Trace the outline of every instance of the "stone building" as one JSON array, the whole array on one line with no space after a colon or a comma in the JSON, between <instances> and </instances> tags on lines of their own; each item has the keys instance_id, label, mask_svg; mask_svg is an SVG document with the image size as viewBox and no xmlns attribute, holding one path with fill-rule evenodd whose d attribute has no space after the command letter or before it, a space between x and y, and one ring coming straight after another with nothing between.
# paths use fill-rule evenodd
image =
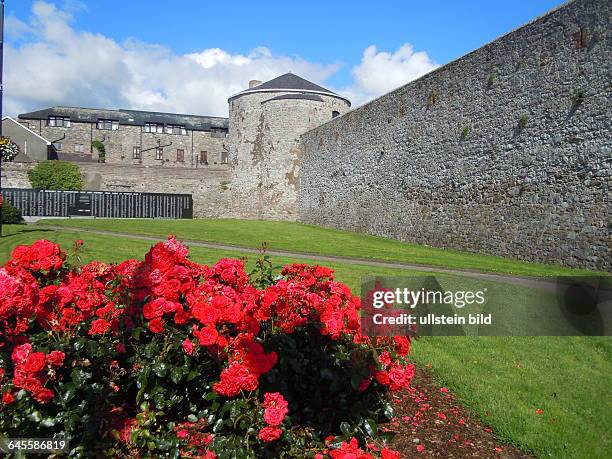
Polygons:
<instances>
[{"instance_id":1,"label":"stone building","mask_svg":"<svg viewBox=\"0 0 612 459\"><path fill-rule=\"evenodd\" d=\"M59 159L88 162L101 160L113 164L196 168L228 163L227 139L228 131L228 122L227 118L129 110L105 110L58 106L19 115L20 123L52 143ZM98 151L94 146L97 140L104 145L105 155L101 159Z\"/></svg>"},{"instance_id":2,"label":"stone building","mask_svg":"<svg viewBox=\"0 0 612 459\"><path fill-rule=\"evenodd\" d=\"M297 193L299 182L300 154L300 135L350 110L350 100L291 73L287 73L264 83L252 80L249 88L229 98L229 154L233 177L230 185L232 201L230 210L233 215L250 218L267 218L293 220L297 219Z\"/></svg>"}]
</instances>

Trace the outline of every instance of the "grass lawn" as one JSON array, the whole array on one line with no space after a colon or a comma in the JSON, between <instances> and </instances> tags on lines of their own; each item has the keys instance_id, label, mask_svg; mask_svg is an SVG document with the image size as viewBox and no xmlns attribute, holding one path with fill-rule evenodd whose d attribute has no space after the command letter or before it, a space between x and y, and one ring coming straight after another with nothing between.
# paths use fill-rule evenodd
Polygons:
<instances>
[{"instance_id":1,"label":"grass lawn","mask_svg":"<svg viewBox=\"0 0 612 459\"><path fill-rule=\"evenodd\" d=\"M572 270L554 265L539 264L492 256L430 247L345 231L290 222L280 222L224 219L165 220L135 219L44 219L40 223L67 227L102 230L165 237L169 234L174 234L179 238L187 240L215 242L234 245L259 248L265 241L270 248L291 251L393 261L444 267L526 275L557 275L586 272L582 270Z\"/></svg>"},{"instance_id":2,"label":"grass lawn","mask_svg":"<svg viewBox=\"0 0 612 459\"><path fill-rule=\"evenodd\" d=\"M546 337L426 337L415 341L413 348L413 358L418 365L430 367L440 384L450 388L473 413L493 428L499 438L542 457L608 457L612 447L609 433L612 429L612 399L609 392L612 382L612 338ZM252 234L225 222L223 231L212 220L199 222L206 229L197 235L195 227L181 224L189 222L148 221L142 230L137 229L137 221L76 220L53 222L68 225L80 224L92 228L136 232L163 236L171 232L185 239L197 239L256 246L259 240L267 240L276 248L314 252L317 246L318 253L366 256L358 251L363 242L365 253L378 258L397 259L412 262L409 253L417 252L432 265L435 259L440 265L446 252L342 232L284 223L274 232L262 222L255 222ZM6 261L13 247L43 238L57 242L66 250L76 238L86 242L83 259L115 262L130 258L142 258L152 243L112 236L101 236L83 232L47 230L41 227L11 225L3 227L5 236L0 241L0 262ZM416 273L412 271L335 263L325 263L336 270L336 277L358 293L362 276L375 274L399 276ZM503 271L513 265L524 274L555 268L510 261L508 265L498 258L452 252L450 258L463 267L480 267L476 260L484 258L491 270ZM201 263L212 263L222 257L241 257L240 252L191 247L191 259ZM305 261L273 257L276 264ZM291 228L297 232L295 246L290 243ZM247 267L251 266L255 257L250 253ZM540 407L544 414L534 413ZM239 228L243 222L234 222Z\"/></svg>"}]
</instances>

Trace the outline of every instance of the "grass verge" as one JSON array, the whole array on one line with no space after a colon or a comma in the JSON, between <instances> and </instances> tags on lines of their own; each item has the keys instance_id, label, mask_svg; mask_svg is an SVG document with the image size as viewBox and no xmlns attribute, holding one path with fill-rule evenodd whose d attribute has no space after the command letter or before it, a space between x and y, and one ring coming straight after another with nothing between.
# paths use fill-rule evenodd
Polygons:
<instances>
[{"instance_id":1,"label":"grass verge","mask_svg":"<svg viewBox=\"0 0 612 459\"><path fill-rule=\"evenodd\" d=\"M413 358L417 364L431 369L440 383L449 387L472 412L493 428L497 438L543 457L607 457L612 448L609 433L612 429L612 401L609 390L612 382L612 339L588 337L425 337L417 340L413 347ZM85 240L84 261L96 260L116 262L129 258L142 259L152 242L110 236L101 236L83 232L49 230L36 226L7 225L0 243L0 262L4 263L15 246L44 238L56 242L66 249L77 239ZM365 275L411 275L419 272L339 263L325 263L336 270L337 279L348 284L358 294L361 277ZM241 257L239 252L192 247L190 251L193 261L210 264L223 257ZM273 257L274 263L280 264L305 261ZM247 265L250 269L256 257L250 254ZM536 414L536 409L543 409L543 414Z\"/></svg>"},{"instance_id":2,"label":"grass verge","mask_svg":"<svg viewBox=\"0 0 612 459\"><path fill-rule=\"evenodd\" d=\"M397 261L411 264L535 276L589 273L589 271L565 268L555 265L533 263L505 258L431 247L339 230L291 222L262 221L227 219L159 220L142 219L47 219L39 221L41 225L45 224L85 229L100 230L164 237L173 233L180 239L212 242L258 248L265 242L272 249L390 261Z\"/></svg>"}]
</instances>

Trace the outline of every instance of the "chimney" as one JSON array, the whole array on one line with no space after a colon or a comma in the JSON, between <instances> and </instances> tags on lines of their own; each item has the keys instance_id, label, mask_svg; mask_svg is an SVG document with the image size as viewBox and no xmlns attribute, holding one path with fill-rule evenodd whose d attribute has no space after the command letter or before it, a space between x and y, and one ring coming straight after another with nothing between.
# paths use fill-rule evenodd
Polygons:
<instances>
[{"instance_id":1,"label":"chimney","mask_svg":"<svg viewBox=\"0 0 612 459\"><path fill-rule=\"evenodd\" d=\"M262 84L262 82L258 80L250 80L249 83L249 89L260 85Z\"/></svg>"}]
</instances>

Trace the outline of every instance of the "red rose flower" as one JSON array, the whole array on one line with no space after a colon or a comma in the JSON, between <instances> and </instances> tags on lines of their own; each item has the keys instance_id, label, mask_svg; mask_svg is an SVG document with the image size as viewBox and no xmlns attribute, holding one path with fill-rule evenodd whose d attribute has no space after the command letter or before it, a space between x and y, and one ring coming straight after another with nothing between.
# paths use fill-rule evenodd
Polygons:
<instances>
[{"instance_id":1,"label":"red rose flower","mask_svg":"<svg viewBox=\"0 0 612 459\"><path fill-rule=\"evenodd\" d=\"M108 331L109 331L111 327L111 323L106 320L102 319L97 319L91 323L91 325L90 329L88 333L90 335L104 334Z\"/></svg>"},{"instance_id":2,"label":"red rose flower","mask_svg":"<svg viewBox=\"0 0 612 459\"><path fill-rule=\"evenodd\" d=\"M258 438L265 442L271 442L277 440L282 434L282 430L277 427L264 427L259 431Z\"/></svg>"},{"instance_id":3,"label":"red rose flower","mask_svg":"<svg viewBox=\"0 0 612 459\"><path fill-rule=\"evenodd\" d=\"M51 351L47 356L47 362L53 366L60 366L63 364L65 357L65 353L61 351Z\"/></svg>"},{"instance_id":4,"label":"red rose flower","mask_svg":"<svg viewBox=\"0 0 612 459\"><path fill-rule=\"evenodd\" d=\"M400 459L400 453L386 447L381 450L381 459Z\"/></svg>"},{"instance_id":5,"label":"red rose flower","mask_svg":"<svg viewBox=\"0 0 612 459\"><path fill-rule=\"evenodd\" d=\"M362 392L368 389L368 388L371 384L371 380L369 379L363 379L359 385L358 389L361 393Z\"/></svg>"},{"instance_id":6,"label":"red rose flower","mask_svg":"<svg viewBox=\"0 0 612 459\"><path fill-rule=\"evenodd\" d=\"M143 315L145 319L150 320L156 318L158 318L162 316L164 312L164 304L166 300L162 298L158 298L154 300L145 304L143 308Z\"/></svg>"},{"instance_id":7,"label":"red rose flower","mask_svg":"<svg viewBox=\"0 0 612 459\"><path fill-rule=\"evenodd\" d=\"M2 401L6 406L14 401L14 397L11 392L6 392L2 394Z\"/></svg>"},{"instance_id":8,"label":"red rose flower","mask_svg":"<svg viewBox=\"0 0 612 459\"><path fill-rule=\"evenodd\" d=\"M46 358L45 354L42 352L34 352L28 356L27 360L23 366L23 368L26 372L31 374L40 371L45 368Z\"/></svg>"},{"instance_id":9,"label":"red rose flower","mask_svg":"<svg viewBox=\"0 0 612 459\"><path fill-rule=\"evenodd\" d=\"M33 397L37 400L42 403L47 403L52 400L55 394L53 390L42 387L38 387L40 388L36 388L33 392Z\"/></svg>"},{"instance_id":10,"label":"red rose flower","mask_svg":"<svg viewBox=\"0 0 612 459\"><path fill-rule=\"evenodd\" d=\"M182 348L186 355L192 355L194 350L194 346L192 342L189 339L185 339L182 343Z\"/></svg>"},{"instance_id":11,"label":"red rose flower","mask_svg":"<svg viewBox=\"0 0 612 459\"><path fill-rule=\"evenodd\" d=\"M20 364L26 361L32 350L32 345L29 343L23 343L25 344L18 345L14 347L11 357L12 361L16 364Z\"/></svg>"},{"instance_id":12,"label":"red rose flower","mask_svg":"<svg viewBox=\"0 0 612 459\"><path fill-rule=\"evenodd\" d=\"M202 346L211 346L216 342L219 335L215 327L210 325L204 325L200 331L195 326L192 332Z\"/></svg>"},{"instance_id":13,"label":"red rose flower","mask_svg":"<svg viewBox=\"0 0 612 459\"><path fill-rule=\"evenodd\" d=\"M239 394L241 390L250 391L256 390L258 385L258 380L256 375L251 373L247 367L239 363L234 363L222 371L220 377L220 382L213 384L213 390L220 394L228 397L232 397Z\"/></svg>"},{"instance_id":14,"label":"red rose flower","mask_svg":"<svg viewBox=\"0 0 612 459\"><path fill-rule=\"evenodd\" d=\"M159 318L155 318L149 322L149 329L154 333L162 333L164 330L164 322L163 320Z\"/></svg>"},{"instance_id":15,"label":"red rose flower","mask_svg":"<svg viewBox=\"0 0 612 459\"><path fill-rule=\"evenodd\" d=\"M187 323L190 319L191 315L181 307L176 310L174 317L174 320L177 325L183 325Z\"/></svg>"},{"instance_id":16,"label":"red rose flower","mask_svg":"<svg viewBox=\"0 0 612 459\"><path fill-rule=\"evenodd\" d=\"M281 424L289 410L288 409L288 403L280 393L277 392L273 393L265 393L264 398L263 407L265 408L263 418L266 423L271 426L277 426Z\"/></svg>"}]
</instances>

